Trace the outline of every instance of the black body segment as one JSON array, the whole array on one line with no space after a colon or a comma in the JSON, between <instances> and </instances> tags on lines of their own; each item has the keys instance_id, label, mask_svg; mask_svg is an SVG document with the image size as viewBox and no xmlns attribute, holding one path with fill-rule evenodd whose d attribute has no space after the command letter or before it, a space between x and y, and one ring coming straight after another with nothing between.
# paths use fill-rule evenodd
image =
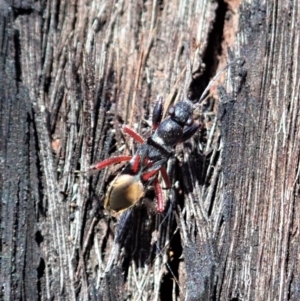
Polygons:
<instances>
[{"instance_id":1,"label":"black body segment","mask_svg":"<svg viewBox=\"0 0 300 301\"><path fill-rule=\"evenodd\" d=\"M155 170L159 171L166 164L168 160L174 153L176 145L189 139L195 134L199 127L199 125L193 122L193 105L191 101L188 100L180 101L168 110L169 116L161 122L163 109L163 102L160 96L153 110L152 120L153 122L153 127L157 126L156 130L153 133L143 144L140 144L133 158L123 170L120 174L130 174L132 175L139 174L142 182L146 181L145 185L148 185L150 180L152 182L156 175L154 175L149 178L143 176L144 174L151 173ZM135 159L137 157L140 159L138 172L134 167L137 166Z\"/></svg>"}]
</instances>

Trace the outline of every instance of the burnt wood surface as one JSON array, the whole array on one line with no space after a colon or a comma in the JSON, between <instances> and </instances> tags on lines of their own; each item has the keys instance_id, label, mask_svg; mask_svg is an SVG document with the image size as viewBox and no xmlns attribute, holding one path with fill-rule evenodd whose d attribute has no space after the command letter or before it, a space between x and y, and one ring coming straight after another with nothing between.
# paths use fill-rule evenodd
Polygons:
<instances>
[{"instance_id":1,"label":"burnt wood surface","mask_svg":"<svg viewBox=\"0 0 300 301\"><path fill-rule=\"evenodd\" d=\"M111 1L2 1L0 5L0 125L0 191L1 195L0 262L0 300L284 300L300 300L299 231L299 151L299 48L300 14L298 1L219 1L197 0L135 1L131 0ZM187 96L196 103L204 89L219 69L239 58L244 64L232 64L213 85L207 98L194 112L195 121L204 124L193 138L176 148L176 154L167 165L173 188L164 191L166 209L163 214L156 214L154 191L149 187L143 200L122 215L112 216L103 207L105 192L121 167L117 165L97 173L88 172L90 165L114 155L133 153L137 145L120 131L122 124L128 124L146 138L151 132L149 122L154 104L159 94L165 98L165 111L172 104ZM192 67L192 76L188 72L189 61Z\"/></svg>"}]
</instances>

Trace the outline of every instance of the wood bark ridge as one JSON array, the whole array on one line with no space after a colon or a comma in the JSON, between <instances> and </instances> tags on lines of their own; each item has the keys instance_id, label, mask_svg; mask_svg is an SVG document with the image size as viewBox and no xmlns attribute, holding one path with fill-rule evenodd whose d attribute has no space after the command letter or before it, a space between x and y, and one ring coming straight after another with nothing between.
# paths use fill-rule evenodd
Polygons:
<instances>
[{"instance_id":1,"label":"wood bark ridge","mask_svg":"<svg viewBox=\"0 0 300 301\"><path fill-rule=\"evenodd\" d=\"M299 140L299 19L299 1L217 1L199 0L134 1L130 0L110 1L36 1L0 1L1 155L1 230L0 300L296 300L300 300L299 232ZM219 68L239 57L246 59L243 66L232 65L220 78L218 91L213 87L208 98L195 111L195 121L205 124L206 133L199 132L187 143L178 146L168 165L172 188L163 192L167 207L162 215L155 212L155 195L149 186L145 197L133 208L114 218L103 209L104 193L121 166L114 166L95 174L86 173L90 165L110 156L133 153L137 145L121 133L121 124L128 124L145 137L150 133L149 119L157 96L163 95L166 108L187 96L196 101ZM191 85L187 85L187 75L188 55L192 64Z\"/></svg>"}]
</instances>

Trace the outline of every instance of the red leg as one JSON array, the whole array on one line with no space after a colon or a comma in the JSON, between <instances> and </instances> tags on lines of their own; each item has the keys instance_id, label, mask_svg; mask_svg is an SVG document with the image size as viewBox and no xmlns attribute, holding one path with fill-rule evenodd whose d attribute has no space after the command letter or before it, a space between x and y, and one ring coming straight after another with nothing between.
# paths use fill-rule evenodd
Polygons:
<instances>
[{"instance_id":1,"label":"red leg","mask_svg":"<svg viewBox=\"0 0 300 301\"><path fill-rule=\"evenodd\" d=\"M141 177L143 181L147 181L157 173L158 173L159 170L152 170L148 172L145 172L144 175L143 173Z\"/></svg>"},{"instance_id":2,"label":"red leg","mask_svg":"<svg viewBox=\"0 0 300 301\"><path fill-rule=\"evenodd\" d=\"M160 172L165 184L167 189L171 188L171 183L165 167L164 166L159 169L154 169L144 173L142 176L142 179L145 181L149 180L152 177L159 171ZM153 162L149 162L147 166L148 168L152 166L153 164ZM147 162L146 163L147 165Z\"/></svg>"},{"instance_id":3,"label":"red leg","mask_svg":"<svg viewBox=\"0 0 300 301\"><path fill-rule=\"evenodd\" d=\"M134 158L134 162L132 164L131 169L135 175L137 173L140 166L140 155L136 155Z\"/></svg>"},{"instance_id":4,"label":"red leg","mask_svg":"<svg viewBox=\"0 0 300 301\"><path fill-rule=\"evenodd\" d=\"M161 175L163 179L167 189L171 188L171 183L165 167L163 166L160 170Z\"/></svg>"},{"instance_id":5,"label":"red leg","mask_svg":"<svg viewBox=\"0 0 300 301\"><path fill-rule=\"evenodd\" d=\"M122 162L131 160L132 156L119 156L117 157L112 157L104 160L91 166L90 169L91 170L100 170L104 168L113 164L121 163Z\"/></svg>"},{"instance_id":6,"label":"red leg","mask_svg":"<svg viewBox=\"0 0 300 301\"><path fill-rule=\"evenodd\" d=\"M123 124L122 129L124 132L125 133L129 135L135 140L140 143L144 143L144 140L137 132L125 125L124 126Z\"/></svg>"},{"instance_id":7,"label":"red leg","mask_svg":"<svg viewBox=\"0 0 300 301\"><path fill-rule=\"evenodd\" d=\"M155 191L157 198L157 211L160 213L164 211L164 205L162 193L162 190L158 180L157 177L156 177L153 182Z\"/></svg>"}]
</instances>

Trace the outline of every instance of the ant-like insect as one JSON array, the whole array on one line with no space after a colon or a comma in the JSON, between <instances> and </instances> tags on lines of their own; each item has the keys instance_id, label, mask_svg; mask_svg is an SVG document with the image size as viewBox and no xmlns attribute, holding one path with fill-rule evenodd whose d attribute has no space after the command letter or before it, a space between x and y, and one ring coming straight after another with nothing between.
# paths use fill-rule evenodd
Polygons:
<instances>
[{"instance_id":1,"label":"ant-like insect","mask_svg":"<svg viewBox=\"0 0 300 301\"><path fill-rule=\"evenodd\" d=\"M193 121L193 111L204 99L212 84L220 74L230 66L237 63L237 60L226 66L216 74L204 91L196 105L191 100L187 99L180 101L168 110L168 117L162 120L163 114L163 100L160 96L153 110L152 117L152 134L145 140L136 132L127 126L123 126L123 131L139 143L136 153L132 156L122 156L112 157L104 160L91 166L89 170L101 170L111 165L127 161L128 163L116 177L109 186L104 203L104 207L116 213L121 212L135 205L144 195L146 187L153 184L157 200L157 212L164 212L164 203L162 195L162 189L158 179L158 174L160 173L164 181L167 188L170 188L170 181L165 168L166 163L174 153L176 145L186 141L192 137L201 126Z\"/></svg>"}]
</instances>

